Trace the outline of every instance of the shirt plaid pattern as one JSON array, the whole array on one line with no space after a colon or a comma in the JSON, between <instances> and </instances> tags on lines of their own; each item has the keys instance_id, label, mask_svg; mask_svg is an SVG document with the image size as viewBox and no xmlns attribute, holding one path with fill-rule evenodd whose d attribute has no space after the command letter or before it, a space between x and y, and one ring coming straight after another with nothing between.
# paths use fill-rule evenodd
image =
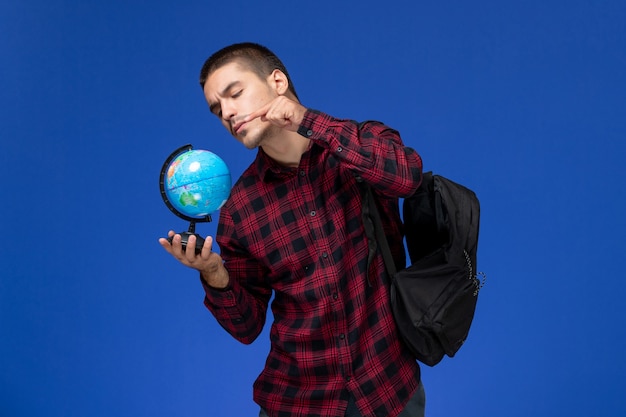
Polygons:
<instances>
[{"instance_id":1,"label":"shirt plaid pattern","mask_svg":"<svg viewBox=\"0 0 626 417\"><path fill-rule=\"evenodd\" d=\"M230 198L221 210L216 239L230 277L229 286L224 290L211 289L203 282L206 293L205 304L219 322L233 337L246 344L254 341L264 327L268 304L274 291L271 307L274 319L270 330L271 348L264 369L254 384L254 399L273 417L344 416L349 394L353 396L363 416L393 417L400 413L419 384L419 366L400 341L390 308L388 286L383 260L379 253L367 266L368 246L361 219L361 195L354 176L359 176L376 190L386 231L398 266L404 267L405 259L397 198L412 195L421 180L422 160L413 149L404 146L397 132L377 122L358 123L334 118L320 112L308 110L298 132L312 140L298 167L289 169L278 165L260 149L255 160L234 185Z\"/></svg>"}]
</instances>

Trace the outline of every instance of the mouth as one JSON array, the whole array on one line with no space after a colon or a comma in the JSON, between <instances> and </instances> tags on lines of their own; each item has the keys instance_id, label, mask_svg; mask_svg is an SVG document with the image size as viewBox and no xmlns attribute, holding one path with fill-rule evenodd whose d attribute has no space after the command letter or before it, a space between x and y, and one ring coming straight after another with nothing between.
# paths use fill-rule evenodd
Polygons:
<instances>
[{"instance_id":1,"label":"mouth","mask_svg":"<svg viewBox=\"0 0 626 417\"><path fill-rule=\"evenodd\" d=\"M244 126L246 123L242 121L240 121L233 124L231 130L232 134L236 136L237 135L242 131Z\"/></svg>"}]
</instances>

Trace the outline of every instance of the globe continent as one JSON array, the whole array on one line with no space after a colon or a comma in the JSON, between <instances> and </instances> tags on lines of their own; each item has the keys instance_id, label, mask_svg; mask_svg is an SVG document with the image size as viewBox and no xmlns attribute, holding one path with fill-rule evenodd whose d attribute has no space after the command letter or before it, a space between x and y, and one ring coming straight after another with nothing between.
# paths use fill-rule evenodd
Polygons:
<instances>
[{"instance_id":1,"label":"globe continent","mask_svg":"<svg viewBox=\"0 0 626 417\"><path fill-rule=\"evenodd\" d=\"M223 160L215 154L206 150L188 150L174 159L167 169L166 176L165 192L169 201L175 209L184 215L195 218L202 218L221 208L229 196L231 188L231 177L228 168Z\"/></svg>"}]
</instances>

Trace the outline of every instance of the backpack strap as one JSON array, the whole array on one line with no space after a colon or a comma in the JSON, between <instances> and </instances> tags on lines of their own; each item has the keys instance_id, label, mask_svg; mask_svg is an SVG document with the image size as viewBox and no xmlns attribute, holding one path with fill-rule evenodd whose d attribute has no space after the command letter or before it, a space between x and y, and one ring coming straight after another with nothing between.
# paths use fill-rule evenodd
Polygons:
<instances>
[{"instance_id":1,"label":"backpack strap","mask_svg":"<svg viewBox=\"0 0 626 417\"><path fill-rule=\"evenodd\" d=\"M368 243L368 273L369 271L369 266L374 257L377 250L379 247L383 257L387 273L390 281L397 271L395 264L383 227L379 212L375 202L373 192L370 186L362 181L363 180L357 177L357 181L362 190L363 199L362 206L362 214L363 222ZM367 275L369 280L369 272Z\"/></svg>"}]
</instances>

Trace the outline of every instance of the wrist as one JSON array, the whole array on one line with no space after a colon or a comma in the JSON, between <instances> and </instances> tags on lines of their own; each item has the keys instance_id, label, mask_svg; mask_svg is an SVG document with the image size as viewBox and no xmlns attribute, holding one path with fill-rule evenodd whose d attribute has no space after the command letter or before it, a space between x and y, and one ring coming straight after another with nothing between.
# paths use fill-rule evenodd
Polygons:
<instances>
[{"instance_id":1,"label":"wrist","mask_svg":"<svg viewBox=\"0 0 626 417\"><path fill-rule=\"evenodd\" d=\"M221 268L222 271L200 271L201 278L206 285L213 289L220 290L224 290L228 288L230 283L228 275L226 272L225 268Z\"/></svg>"}]
</instances>

